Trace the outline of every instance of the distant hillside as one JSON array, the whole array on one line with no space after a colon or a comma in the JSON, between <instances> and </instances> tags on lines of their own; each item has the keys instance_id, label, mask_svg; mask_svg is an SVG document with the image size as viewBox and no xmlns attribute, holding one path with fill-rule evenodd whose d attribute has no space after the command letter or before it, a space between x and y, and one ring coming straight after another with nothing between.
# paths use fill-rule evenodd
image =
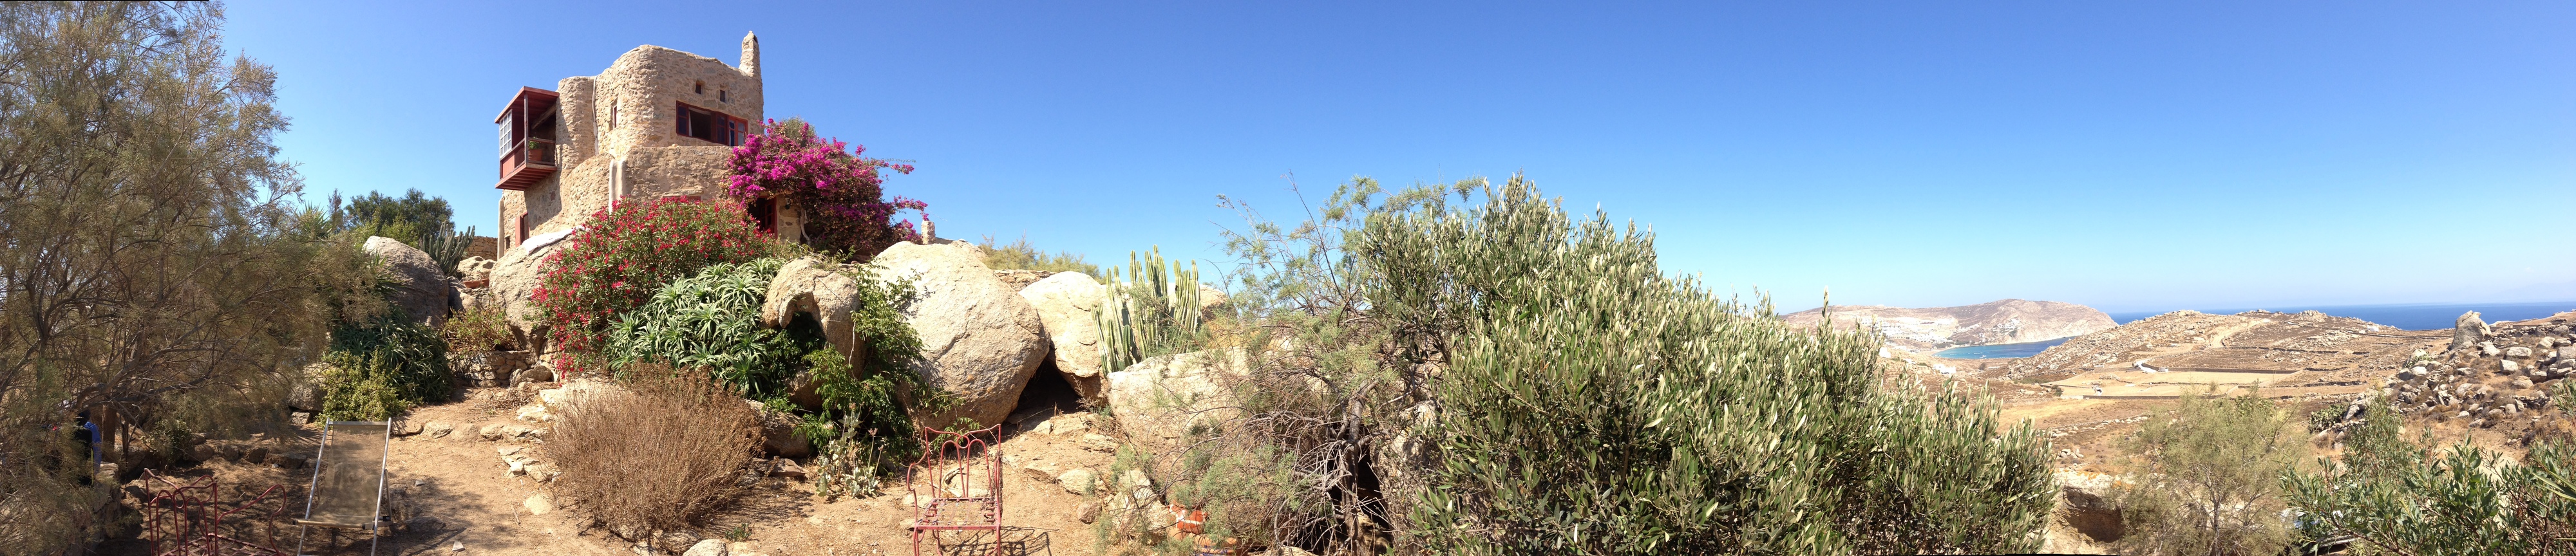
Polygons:
<instances>
[{"instance_id":1,"label":"distant hillside","mask_svg":"<svg viewBox=\"0 0 2576 556\"><path fill-rule=\"evenodd\" d=\"M1884 306L1830 306L1835 327L1850 329L1867 321L1889 337L1890 344L1906 349L1920 351L1970 346L2032 342L2083 335L2115 327L2117 323L2103 312L2084 305L2062 302L2008 299L1974 305L1936 308L1903 308ZM1823 307L1782 316L1785 321L1802 326L1814 326L1825 316Z\"/></svg>"}]
</instances>

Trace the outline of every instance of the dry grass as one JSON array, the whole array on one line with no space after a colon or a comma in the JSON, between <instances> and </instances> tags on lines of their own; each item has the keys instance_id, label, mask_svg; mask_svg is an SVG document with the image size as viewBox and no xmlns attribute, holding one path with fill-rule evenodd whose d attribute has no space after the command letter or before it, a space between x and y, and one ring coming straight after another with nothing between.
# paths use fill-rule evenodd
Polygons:
<instances>
[{"instance_id":1,"label":"dry grass","mask_svg":"<svg viewBox=\"0 0 2576 556\"><path fill-rule=\"evenodd\" d=\"M678 531L697 524L732 503L743 491L740 479L758 440L757 417L748 404L699 372L675 372L657 365L636 365L624 389L605 389L572 401L545 447L548 457L563 463L564 472L554 484L559 493L578 501L603 527L630 540L658 531Z\"/></svg>"}]
</instances>

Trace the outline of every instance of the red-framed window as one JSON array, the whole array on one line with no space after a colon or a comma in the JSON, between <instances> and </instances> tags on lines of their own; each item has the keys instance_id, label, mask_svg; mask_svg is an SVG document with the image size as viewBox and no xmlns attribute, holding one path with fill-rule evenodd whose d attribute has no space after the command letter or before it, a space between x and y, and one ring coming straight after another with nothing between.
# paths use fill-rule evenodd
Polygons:
<instances>
[{"instance_id":1,"label":"red-framed window","mask_svg":"<svg viewBox=\"0 0 2576 556\"><path fill-rule=\"evenodd\" d=\"M676 103L677 124L676 131L679 136L691 137L728 146L738 146L742 144L747 130L747 121L723 113L699 108L683 103Z\"/></svg>"}]
</instances>

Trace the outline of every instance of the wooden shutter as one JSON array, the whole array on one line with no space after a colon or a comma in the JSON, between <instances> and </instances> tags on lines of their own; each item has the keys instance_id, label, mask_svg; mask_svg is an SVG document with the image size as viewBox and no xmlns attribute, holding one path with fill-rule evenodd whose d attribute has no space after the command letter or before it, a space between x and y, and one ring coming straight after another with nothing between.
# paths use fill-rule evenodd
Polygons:
<instances>
[{"instance_id":1,"label":"wooden shutter","mask_svg":"<svg viewBox=\"0 0 2576 556\"><path fill-rule=\"evenodd\" d=\"M677 135L682 136L692 136L692 130L690 126L690 108L684 104L679 104L675 103L675 118L677 121Z\"/></svg>"}]
</instances>

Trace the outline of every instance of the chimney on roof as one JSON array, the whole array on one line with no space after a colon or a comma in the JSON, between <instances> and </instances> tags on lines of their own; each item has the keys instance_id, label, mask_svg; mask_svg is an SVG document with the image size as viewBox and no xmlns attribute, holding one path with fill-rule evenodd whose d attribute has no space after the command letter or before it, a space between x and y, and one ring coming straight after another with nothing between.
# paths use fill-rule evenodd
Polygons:
<instances>
[{"instance_id":1,"label":"chimney on roof","mask_svg":"<svg viewBox=\"0 0 2576 556\"><path fill-rule=\"evenodd\" d=\"M740 60L738 64L738 70L756 79L760 77L759 68L760 55L758 40L755 33L747 32L741 44Z\"/></svg>"}]
</instances>

